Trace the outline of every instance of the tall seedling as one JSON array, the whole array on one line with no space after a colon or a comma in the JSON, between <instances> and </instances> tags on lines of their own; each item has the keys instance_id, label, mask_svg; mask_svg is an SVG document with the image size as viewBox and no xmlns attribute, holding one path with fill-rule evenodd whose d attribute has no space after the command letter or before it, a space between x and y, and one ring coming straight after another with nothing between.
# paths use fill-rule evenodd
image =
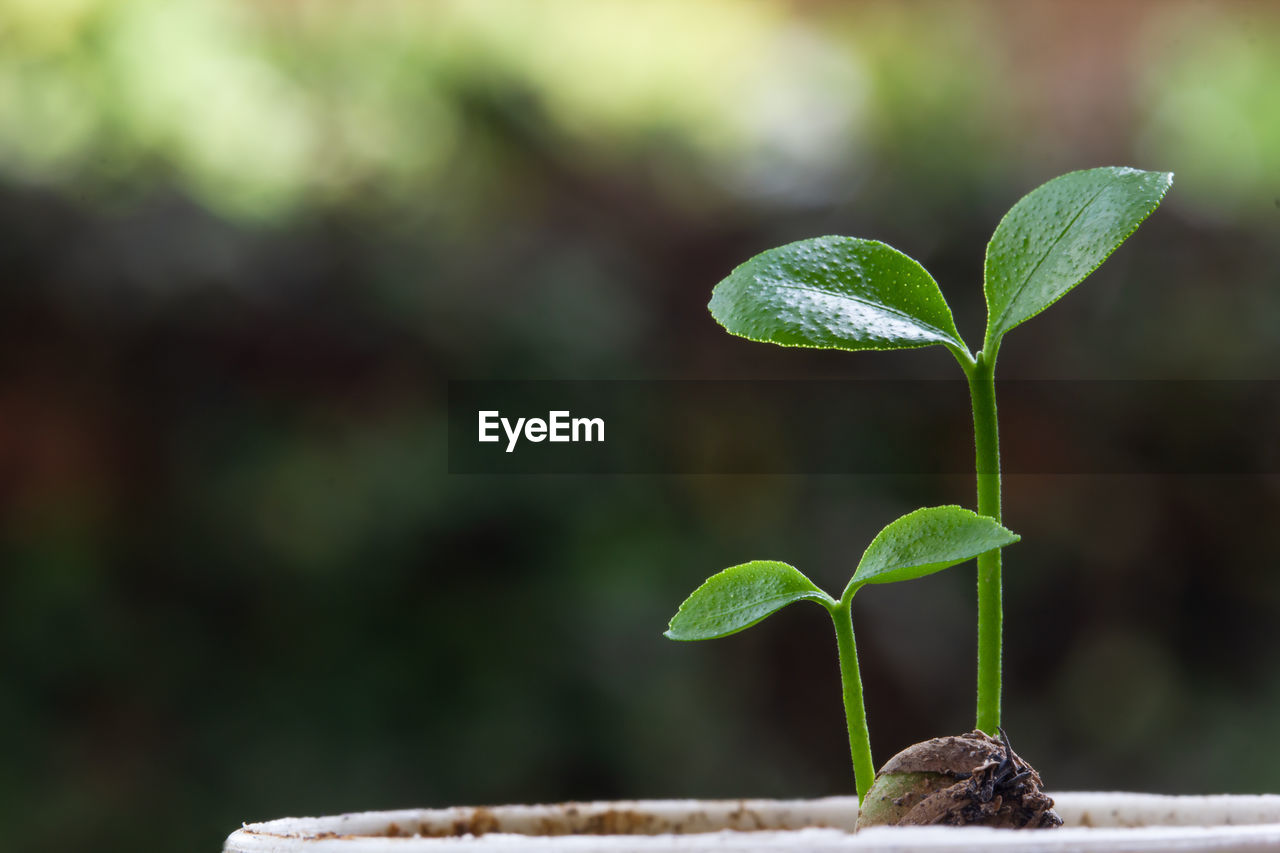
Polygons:
<instances>
[{"instance_id":1,"label":"tall seedling","mask_svg":"<svg viewBox=\"0 0 1280 853\"><path fill-rule=\"evenodd\" d=\"M852 350L886 350L941 345L950 351L968 378L974 422L978 513L1001 522L1001 478L994 372L997 354L1005 333L1052 305L1096 269L1156 209L1172 182L1172 173L1110 167L1073 172L1053 179L1022 198L1000 222L986 249L984 291L988 314L982 349L972 355L956 328L950 308L933 278L919 263L882 242L846 237L818 237L771 249L743 263L715 287L709 307L714 318L734 335L781 345ZM977 728L994 736L1001 722L1002 614L1001 552L997 548L977 557L978 616Z\"/></svg>"}]
</instances>

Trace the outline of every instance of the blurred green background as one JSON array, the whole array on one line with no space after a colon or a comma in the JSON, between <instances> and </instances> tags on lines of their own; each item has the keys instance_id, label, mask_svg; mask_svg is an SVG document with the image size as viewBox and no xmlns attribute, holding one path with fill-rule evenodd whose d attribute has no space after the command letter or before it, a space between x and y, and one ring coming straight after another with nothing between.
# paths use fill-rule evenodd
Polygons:
<instances>
[{"instance_id":1,"label":"blurred green background","mask_svg":"<svg viewBox=\"0 0 1280 853\"><path fill-rule=\"evenodd\" d=\"M1069 169L1115 164L1177 172L1166 204L1084 287L1003 345L1003 378L1280 378L1280 9L1265 3L1093 2L409 2L6 0L0 7L0 607L0 810L12 850L137 850L140 826L157 849L212 850L243 820L378 808L579 798L809 796L852 792L833 646L822 614L799 606L730 641L680 646L660 637L674 606L711 571L756 557L784 559L838 590L873 533L917 505L972 501L969 477L469 477L446 474L444 409L447 379L959 377L942 350L856 355L770 348L726 336L704 311L711 285L748 255L791 239L834 232L882 239L920 260L939 281L967 338L980 339L984 242L1005 210L1032 186ZM1280 581L1274 549L1280 476L1024 476L1006 480L1006 522L1025 537L1006 557L1006 720L1015 744L1055 789L1280 792ZM973 576L965 569L860 597L856 617L877 760L918 739L970 728L973 702ZM1037 423L1047 446L1072 442L1056 423Z\"/></svg>"}]
</instances>

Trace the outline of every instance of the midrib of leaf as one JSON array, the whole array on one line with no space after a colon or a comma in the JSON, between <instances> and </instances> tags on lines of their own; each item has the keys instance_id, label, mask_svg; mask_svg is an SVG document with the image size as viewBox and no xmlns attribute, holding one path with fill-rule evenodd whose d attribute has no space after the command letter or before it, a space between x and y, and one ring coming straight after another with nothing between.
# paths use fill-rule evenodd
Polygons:
<instances>
[{"instance_id":1,"label":"midrib of leaf","mask_svg":"<svg viewBox=\"0 0 1280 853\"><path fill-rule=\"evenodd\" d=\"M891 566L885 567L877 571L873 577L905 569L921 568L927 566L932 565L937 562L945 562L945 560L940 561L931 561L927 563L900 562Z\"/></svg>"},{"instance_id":2,"label":"midrib of leaf","mask_svg":"<svg viewBox=\"0 0 1280 853\"><path fill-rule=\"evenodd\" d=\"M848 294L838 294L796 284L779 283L775 285L780 289L790 289L830 297L847 299L863 305L892 315L915 325L920 326L937 333L949 341L956 342L956 338L946 331L895 308L860 297Z\"/></svg>"},{"instance_id":3,"label":"midrib of leaf","mask_svg":"<svg viewBox=\"0 0 1280 853\"><path fill-rule=\"evenodd\" d=\"M909 559L901 560L890 566L879 569L873 574L863 580L864 583L869 583L873 579L894 572L905 570L918 569L923 568L937 564L949 562L948 557L940 560L932 560L924 563L914 562ZM973 557L969 557L956 562L964 562ZM857 575L857 571L855 569L855 579Z\"/></svg>"},{"instance_id":4,"label":"midrib of leaf","mask_svg":"<svg viewBox=\"0 0 1280 853\"><path fill-rule=\"evenodd\" d=\"M1036 264L1014 291L1013 296L1002 311L993 327L1001 325L1023 291L1043 263L1078 220L1108 187L1103 185L1068 223L1046 249Z\"/></svg>"},{"instance_id":5,"label":"midrib of leaf","mask_svg":"<svg viewBox=\"0 0 1280 853\"><path fill-rule=\"evenodd\" d=\"M810 600L822 603L823 599L816 593L805 593L798 596L787 594L781 594L768 597L755 599L749 604L739 605L717 610L703 610L702 612L711 616L721 616L735 613L755 607L762 604L769 604L779 601Z\"/></svg>"}]
</instances>

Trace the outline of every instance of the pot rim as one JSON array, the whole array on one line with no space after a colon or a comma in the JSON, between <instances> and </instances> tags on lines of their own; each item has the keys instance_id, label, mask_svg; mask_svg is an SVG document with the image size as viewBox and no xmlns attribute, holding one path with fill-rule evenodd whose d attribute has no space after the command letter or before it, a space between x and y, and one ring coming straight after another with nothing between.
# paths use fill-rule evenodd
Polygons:
<instances>
[{"instance_id":1,"label":"pot rim","mask_svg":"<svg viewBox=\"0 0 1280 853\"><path fill-rule=\"evenodd\" d=\"M972 850L1113 851L1151 853L1158 851L1274 851L1280 844L1280 795L1163 795L1120 792L1069 792L1053 796L1066 824L1061 830L1024 832L976 827L874 827L852 834L858 811L854 796L801 800L669 800L613 801L382 811L248 823L227 838L223 853L339 853L409 853L464 848L470 851L530 850L607 851L614 853L768 851L794 849L819 852L844 850L889 851ZM474 830L473 834L453 835L454 829ZM664 826L676 831L654 832Z\"/></svg>"}]
</instances>

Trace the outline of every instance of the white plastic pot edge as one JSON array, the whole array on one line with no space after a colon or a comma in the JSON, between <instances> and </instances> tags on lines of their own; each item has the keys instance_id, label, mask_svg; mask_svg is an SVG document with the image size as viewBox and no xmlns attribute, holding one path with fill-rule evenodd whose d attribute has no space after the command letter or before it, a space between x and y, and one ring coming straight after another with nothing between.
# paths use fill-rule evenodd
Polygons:
<instances>
[{"instance_id":1,"label":"white plastic pot edge","mask_svg":"<svg viewBox=\"0 0 1280 853\"><path fill-rule=\"evenodd\" d=\"M1025 831L934 827L874 828L851 834L857 815L856 800L850 796L810 800L630 801L371 812L312 818L292 818L249 824L228 836L223 853L416 853L564 850L574 853L656 853L661 850L701 853L749 853L786 850L824 851L948 851L1013 850L1052 853L1103 851L1130 853L1280 850L1280 795L1170 796L1118 793L1055 793L1056 808L1067 825L1055 831ZM481 829L482 834L441 837L414 836L416 832L447 833L455 827ZM546 834L549 829L563 833L571 830L655 832L659 834Z\"/></svg>"}]
</instances>

